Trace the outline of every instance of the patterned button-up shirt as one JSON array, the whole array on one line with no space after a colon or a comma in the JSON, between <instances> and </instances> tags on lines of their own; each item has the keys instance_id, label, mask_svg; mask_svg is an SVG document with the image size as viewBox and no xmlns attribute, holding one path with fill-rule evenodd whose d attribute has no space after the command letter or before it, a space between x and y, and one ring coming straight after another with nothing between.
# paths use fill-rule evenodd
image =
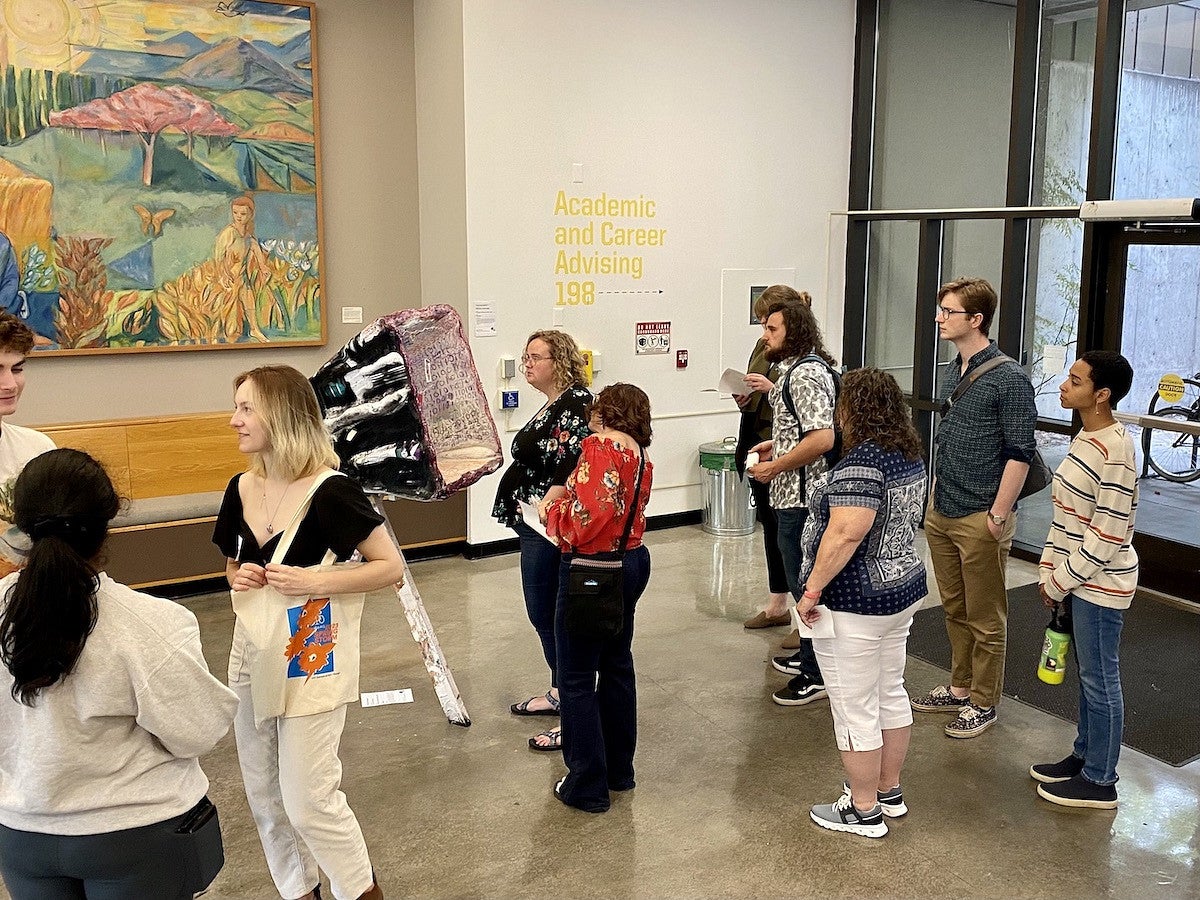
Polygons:
<instances>
[{"instance_id":1,"label":"patterned button-up shirt","mask_svg":"<svg viewBox=\"0 0 1200 900\"><path fill-rule=\"evenodd\" d=\"M956 518L987 510L994 501L1005 466L1010 459L1028 463L1034 454L1037 413L1033 388L1025 374L1017 365L1003 364L985 373L968 389L941 420L936 437L934 508L944 516ZM966 373L961 373L961 356L957 356L944 373L938 391L939 399L948 399L964 376L983 363L1002 354L994 341L969 359Z\"/></svg>"},{"instance_id":2,"label":"patterned button-up shirt","mask_svg":"<svg viewBox=\"0 0 1200 900\"><path fill-rule=\"evenodd\" d=\"M833 415L835 401L835 388L832 376L824 365L814 362L797 365L789 380L784 376L801 357L791 357L778 363L779 377L769 394L773 415L773 457L777 459L794 449L804 436L811 431L834 428ZM771 506L775 509L806 508L806 478L808 484L828 470L826 459L822 455L806 466L778 474L769 484ZM798 416L794 418L787 408L781 392L786 381Z\"/></svg>"}]
</instances>

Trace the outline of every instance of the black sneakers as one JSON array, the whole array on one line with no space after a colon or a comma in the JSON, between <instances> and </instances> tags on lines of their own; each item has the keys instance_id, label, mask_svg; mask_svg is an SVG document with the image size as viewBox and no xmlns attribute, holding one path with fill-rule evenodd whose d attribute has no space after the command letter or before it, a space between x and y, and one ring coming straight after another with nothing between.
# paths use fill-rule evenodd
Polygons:
<instances>
[{"instance_id":1,"label":"black sneakers","mask_svg":"<svg viewBox=\"0 0 1200 900\"><path fill-rule=\"evenodd\" d=\"M824 684L812 682L802 675L798 675L791 679L786 687L773 692L772 698L775 703L784 706L801 706L822 698L827 698L827 692Z\"/></svg>"},{"instance_id":2,"label":"black sneakers","mask_svg":"<svg viewBox=\"0 0 1200 900\"><path fill-rule=\"evenodd\" d=\"M1034 780L1048 784L1058 783L1067 781L1081 773L1084 766L1084 760L1077 757L1072 754L1057 763L1036 764L1030 767L1029 774Z\"/></svg>"},{"instance_id":3,"label":"black sneakers","mask_svg":"<svg viewBox=\"0 0 1200 900\"><path fill-rule=\"evenodd\" d=\"M1107 809L1114 809L1118 806L1116 785L1098 785L1084 779L1080 773L1069 779L1061 782L1039 784L1037 788L1038 795L1051 802L1061 806Z\"/></svg>"}]
</instances>

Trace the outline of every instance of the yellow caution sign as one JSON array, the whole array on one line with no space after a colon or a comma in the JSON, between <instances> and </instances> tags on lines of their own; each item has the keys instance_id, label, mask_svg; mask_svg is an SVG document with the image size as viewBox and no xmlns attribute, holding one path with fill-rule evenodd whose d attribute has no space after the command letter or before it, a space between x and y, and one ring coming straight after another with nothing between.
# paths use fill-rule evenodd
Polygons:
<instances>
[{"instance_id":1,"label":"yellow caution sign","mask_svg":"<svg viewBox=\"0 0 1200 900\"><path fill-rule=\"evenodd\" d=\"M1161 399L1167 403L1176 403L1183 399L1184 393L1184 382L1181 376L1171 373L1161 376L1158 386L1158 393Z\"/></svg>"}]
</instances>

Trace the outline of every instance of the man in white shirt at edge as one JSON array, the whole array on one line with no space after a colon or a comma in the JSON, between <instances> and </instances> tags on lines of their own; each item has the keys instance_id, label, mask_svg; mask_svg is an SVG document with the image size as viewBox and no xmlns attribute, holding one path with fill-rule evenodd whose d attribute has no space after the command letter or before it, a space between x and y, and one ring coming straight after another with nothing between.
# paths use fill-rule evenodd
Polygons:
<instances>
[{"instance_id":1,"label":"man in white shirt at edge","mask_svg":"<svg viewBox=\"0 0 1200 900\"><path fill-rule=\"evenodd\" d=\"M41 432L9 423L6 419L16 413L25 384L25 362L34 342L34 334L19 318L0 310L0 577L18 568L23 559L27 541L12 524L11 497L15 480L29 460L55 447L53 441Z\"/></svg>"}]
</instances>

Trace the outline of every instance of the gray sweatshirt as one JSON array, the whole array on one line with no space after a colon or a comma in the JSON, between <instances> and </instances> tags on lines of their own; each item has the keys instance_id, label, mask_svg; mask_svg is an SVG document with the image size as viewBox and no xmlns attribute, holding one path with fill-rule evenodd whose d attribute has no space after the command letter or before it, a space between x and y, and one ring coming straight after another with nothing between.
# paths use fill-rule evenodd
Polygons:
<instances>
[{"instance_id":1,"label":"gray sweatshirt","mask_svg":"<svg viewBox=\"0 0 1200 900\"><path fill-rule=\"evenodd\" d=\"M205 795L209 784L196 758L210 750L227 733L238 703L235 694L210 674L202 654L198 625L192 612L173 602L143 594L117 583L102 572L97 596L98 620L71 675L40 693L31 708L11 698L12 675L0 665L0 824L18 830L61 835L97 834L157 823L186 812ZM0 581L0 605L17 578L16 572Z\"/></svg>"}]
</instances>

